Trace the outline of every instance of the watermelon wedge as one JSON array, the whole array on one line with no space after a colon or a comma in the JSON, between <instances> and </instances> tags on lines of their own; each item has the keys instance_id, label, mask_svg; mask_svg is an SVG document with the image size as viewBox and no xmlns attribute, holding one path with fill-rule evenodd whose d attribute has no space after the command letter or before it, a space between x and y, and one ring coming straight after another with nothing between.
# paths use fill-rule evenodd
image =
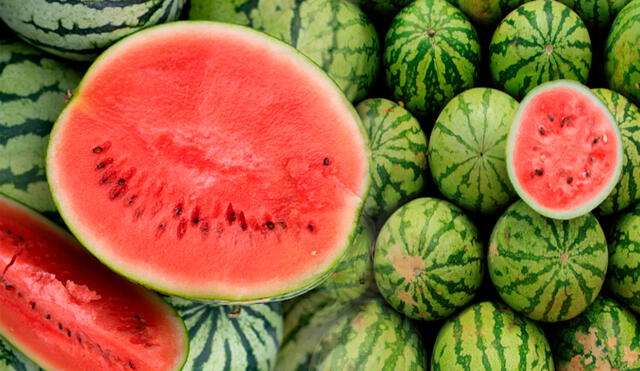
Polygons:
<instances>
[{"instance_id":1,"label":"watermelon wedge","mask_svg":"<svg viewBox=\"0 0 640 371\"><path fill-rule=\"evenodd\" d=\"M53 128L48 150L47 171L54 201L70 229L95 256L122 275L170 295L229 303L276 300L295 296L319 284L336 266L352 241L369 182L368 165L370 155L362 124L354 108L322 70L290 46L264 34L241 26L210 22L178 22L144 30L120 41L95 61Z\"/></svg>"},{"instance_id":2,"label":"watermelon wedge","mask_svg":"<svg viewBox=\"0 0 640 371\"><path fill-rule=\"evenodd\" d=\"M606 106L586 87L574 81L557 80L540 85L528 93L521 103L509 132L506 155L508 175L518 194L528 205L542 215L557 219L569 219L585 215L600 204L611 192L619 180L623 159L621 136L616 121Z\"/></svg>"},{"instance_id":3,"label":"watermelon wedge","mask_svg":"<svg viewBox=\"0 0 640 371\"><path fill-rule=\"evenodd\" d=\"M151 292L118 276L101 264L64 231L34 212L15 202L0 196L0 335L45 369L62 370L179 370L186 359L188 347L184 325L172 308Z\"/></svg>"}]
</instances>

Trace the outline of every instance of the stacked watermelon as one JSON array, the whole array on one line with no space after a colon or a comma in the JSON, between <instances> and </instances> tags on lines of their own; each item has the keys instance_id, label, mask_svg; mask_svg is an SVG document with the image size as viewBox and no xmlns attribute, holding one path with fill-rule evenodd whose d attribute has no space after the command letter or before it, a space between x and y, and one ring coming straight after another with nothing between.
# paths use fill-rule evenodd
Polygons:
<instances>
[{"instance_id":1,"label":"stacked watermelon","mask_svg":"<svg viewBox=\"0 0 640 371\"><path fill-rule=\"evenodd\" d=\"M94 0L0 0L0 370L70 369L173 370L640 370L640 29L640 0ZM52 219L72 232L73 236L44 218Z\"/></svg>"}]
</instances>

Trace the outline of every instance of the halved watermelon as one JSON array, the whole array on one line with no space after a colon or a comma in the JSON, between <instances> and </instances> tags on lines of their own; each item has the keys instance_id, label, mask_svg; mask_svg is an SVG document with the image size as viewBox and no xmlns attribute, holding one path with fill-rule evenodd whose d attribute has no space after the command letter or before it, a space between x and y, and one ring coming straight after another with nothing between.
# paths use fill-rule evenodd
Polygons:
<instances>
[{"instance_id":1,"label":"halved watermelon","mask_svg":"<svg viewBox=\"0 0 640 371\"><path fill-rule=\"evenodd\" d=\"M34 212L15 202L0 196L0 335L45 369L60 370L179 370L189 354L185 326L172 308L151 292L118 276L101 264L64 231Z\"/></svg>"},{"instance_id":2,"label":"halved watermelon","mask_svg":"<svg viewBox=\"0 0 640 371\"><path fill-rule=\"evenodd\" d=\"M621 136L615 120L607 108L588 88L577 82L565 80L556 80L541 85L529 92L520 104L509 133L506 152L508 175L517 192L526 203L540 214L554 219L569 219L584 215L599 205L609 194L619 180L623 159Z\"/></svg>"},{"instance_id":3,"label":"halved watermelon","mask_svg":"<svg viewBox=\"0 0 640 371\"><path fill-rule=\"evenodd\" d=\"M53 129L48 150L47 172L55 203L70 229L94 255L119 273L162 292L178 296L225 302L269 301L294 296L312 288L331 272L352 240L369 181L368 172L369 151L362 124L354 108L322 70L290 46L257 31L240 26L209 22L178 22L145 30L125 39L106 51L92 66Z\"/></svg>"}]
</instances>

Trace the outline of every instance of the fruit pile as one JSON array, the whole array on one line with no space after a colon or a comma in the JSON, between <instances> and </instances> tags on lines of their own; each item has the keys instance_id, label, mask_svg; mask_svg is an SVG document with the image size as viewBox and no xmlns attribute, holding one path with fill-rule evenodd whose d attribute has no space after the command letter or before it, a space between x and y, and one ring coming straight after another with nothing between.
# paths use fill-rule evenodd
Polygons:
<instances>
[{"instance_id":1,"label":"fruit pile","mask_svg":"<svg viewBox=\"0 0 640 371\"><path fill-rule=\"evenodd\" d=\"M640 370L640 10L640 0L275 0L0 0L0 370Z\"/></svg>"}]
</instances>

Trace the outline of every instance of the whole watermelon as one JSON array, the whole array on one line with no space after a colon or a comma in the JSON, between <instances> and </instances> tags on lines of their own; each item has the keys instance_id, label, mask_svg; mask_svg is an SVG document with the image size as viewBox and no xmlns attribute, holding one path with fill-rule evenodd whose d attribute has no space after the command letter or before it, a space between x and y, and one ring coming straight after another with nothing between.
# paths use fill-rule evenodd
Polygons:
<instances>
[{"instance_id":1,"label":"whole watermelon","mask_svg":"<svg viewBox=\"0 0 640 371\"><path fill-rule=\"evenodd\" d=\"M587 26L595 31L601 31L607 28L619 12L630 0L558 0L560 1L574 10L587 25Z\"/></svg>"},{"instance_id":2,"label":"whole watermelon","mask_svg":"<svg viewBox=\"0 0 640 371\"><path fill-rule=\"evenodd\" d=\"M576 80L584 84L588 78L592 58L590 37L587 27L577 14L564 4L550 0L536 0L522 5L507 15L494 32L489 48L490 70L495 85L517 99L523 98L530 90L544 82L559 79Z\"/></svg>"},{"instance_id":3,"label":"whole watermelon","mask_svg":"<svg viewBox=\"0 0 640 371\"><path fill-rule=\"evenodd\" d=\"M491 235L488 256L488 268L492 282L503 300L512 308L535 320L550 322L562 321L575 317L584 311L596 298L604 282L608 263L607 246L604 233L597 219L591 214L568 220L559 220L546 218L537 213L521 200L509 207L496 223Z\"/></svg>"},{"instance_id":4,"label":"whole watermelon","mask_svg":"<svg viewBox=\"0 0 640 371\"><path fill-rule=\"evenodd\" d=\"M607 278L607 284L612 293L621 301L637 313L640 314L640 203L635 208L620 217L615 224L609 242L609 272Z\"/></svg>"},{"instance_id":5,"label":"whole watermelon","mask_svg":"<svg viewBox=\"0 0 640 371\"><path fill-rule=\"evenodd\" d=\"M476 31L462 12L445 0L416 0L395 16L385 36L383 59L387 84L395 99L404 103L407 109L416 115L422 117L436 115L448 101L458 93L475 85L478 79L478 68L480 61L480 47Z\"/></svg>"},{"instance_id":6,"label":"whole watermelon","mask_svg":"<svg viewBox=\"0 0 640 371\"><path fill-rule=\"evenodd\" d=\"M528 0L448 0L453 4L459 8L476 24L483 26L492 26L499 22L505 15L505 14Z\"/></svg>"},{"instance_id":7,"label":"whole watermelon","mask_svg":"<svg viewBox=\"0 0 640 371\"><path fill-rule=\"evenodd\" d=\"M508 95L498 90L487 88L474 88L457 95L447 104L438 117L432 130L429 142L429 164L433 180L442 194L457 205L474 213L487 214L495 214L510 204L517 195L509 181L505 160L506 141L513 118L518 107L518 102Z\"/></svg>"},{"instance_id":8,"label":"whole watermelon","mask_svg":"<svg viewBox=\"0 0 640 371\"><path fill-rule=\"evenodd\" d=\"M604 54L605 58L605 77L610 88L626 96L637 104L640 104L640 66L638 62L640 59L640 0L633 0L624 7L615 19L612 25L606 42Z\"/></svg>"}]
</instances>

